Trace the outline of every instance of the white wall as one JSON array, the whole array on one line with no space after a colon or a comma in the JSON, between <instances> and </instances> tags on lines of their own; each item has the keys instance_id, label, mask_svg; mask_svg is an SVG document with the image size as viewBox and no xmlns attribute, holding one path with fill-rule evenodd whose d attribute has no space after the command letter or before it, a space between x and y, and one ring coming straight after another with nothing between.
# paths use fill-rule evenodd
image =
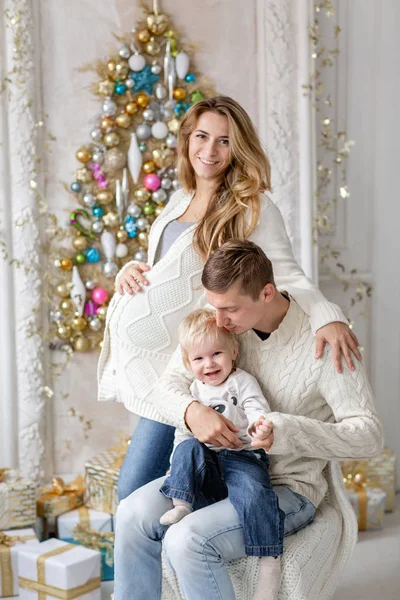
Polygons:
<instances>
[{"instance_id":1,"label":"white wall","mask_svg":"<svg viewBox=\"0 0 400 600\"><path fill-rule=\"evenodd\" d=\"M364 358L375 394L379 413L384 423L386 442L400 457L400 439L398 432L400 417L400 240L399 232L400 208L398 187L400 124L398 101L400 90L400 72L399 68L400 40L398 33L400 25L400 4L395 0L380 2L373 0L339 0L337 18L342 30L341 53L337 68L327 72L327 84L333 87L339 127L347 130L348 137L356 142L348 162L348 179L351 196L337 208L333 245L342 251L342 263L351 268L356 267L364 280L372 283L374 287L373 297L366 305L366 317L356 317L356 332L365 348ZM329 277L322 277L322 288L326 295L341 304L346 304L346 296L336 281Z\"/></svg>"}]
</instances>

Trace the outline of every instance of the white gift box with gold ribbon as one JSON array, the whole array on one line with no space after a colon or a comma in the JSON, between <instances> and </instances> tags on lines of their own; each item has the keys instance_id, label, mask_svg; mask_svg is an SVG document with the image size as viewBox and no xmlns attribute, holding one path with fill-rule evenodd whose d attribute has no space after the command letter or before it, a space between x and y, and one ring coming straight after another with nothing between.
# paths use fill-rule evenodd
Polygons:
<instances>
[{"instance_id":1,"label":"white gift box with gold ribbon","mask_svg":"<svg viewBox=\"0 0 400 600\"><path fill-rule=\"evenodd\" d=\"M100 553L79 545L69 544L54 538L37 545L23 548L18 552L19 570L19 591L21 600L54 600L52 599L71 600L84 596L86 600L101 600L100 581Z\"/></svg>"},{"instance_id":2,"label":"white gift box with gold ribbon","mask_svg":"<svg viewBox=\"0 0 400 600\"><path fill-rule=\"evenodd\" d=\"M0 598L18 595L18 551L23 544L29 545L33 544L38 545L39 543L33 529L29 528L25 529L18 529L14 530L0 531Z\"/></svg>"},{"instance_id":3,"label":"white gift box with gold ribbon","mask_svg":"<svg viewBox=\"0 0 400 600\"><path fill-rule=\"evenodd\" d=\"M79 524L86 528L106 533L112 531L112 518L110 514L88 508L84 506L68 512L58 517L57 522L58 538L65 540L74 539L74 529L78 523Z\"/></svg>"}]
</instances>

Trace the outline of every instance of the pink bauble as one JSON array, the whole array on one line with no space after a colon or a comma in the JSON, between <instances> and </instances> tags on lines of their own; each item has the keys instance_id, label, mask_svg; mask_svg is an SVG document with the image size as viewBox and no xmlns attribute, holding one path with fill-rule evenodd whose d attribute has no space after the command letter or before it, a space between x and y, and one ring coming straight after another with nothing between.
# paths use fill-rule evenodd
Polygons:
<instances>
[{"instance_id":1,"label":"pink bauble","mask_svg":"<svg viewBox=\"0 0 400 600\"><path fill-rule=\"evenodd\" d=\"M103 304L107 301L108 297L108 292L103 288L99 287L92 290L92 298L98 305L102 305Z\"/></svg>"},{"instance_id":2,"label":"pink bauble","mask_svg":"<svg viewBox=\"0 0 400 600\"><path fill-rule=\"evenodd\" d=\"M161 185L161 181L157 174L150 173L152 174L147 174L144 178L144 187L148 190L153 192L159 189Z\"/></svg>"}]
</instances>

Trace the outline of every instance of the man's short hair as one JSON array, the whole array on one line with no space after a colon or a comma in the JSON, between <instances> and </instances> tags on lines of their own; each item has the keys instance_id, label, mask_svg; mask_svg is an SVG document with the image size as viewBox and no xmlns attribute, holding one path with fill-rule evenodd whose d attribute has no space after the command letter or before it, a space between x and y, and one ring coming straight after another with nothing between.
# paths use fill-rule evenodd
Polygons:
<instances>
[{"instance_id":1,"label":"man's short hair","mask_svg":"<svg viewBox=\"0 0 400 600\"><path fill-rule=\"evenodd\" d=\"M205 264L202 275L202 283L206 290L222 294L235 284L239 284L240 294L250 296L254 301L258 299L262 290L267 283L275 286L272 264L260 247L251 241L246 240L232 239L221 246L212 254Z\"/></svg>"},{"instance_id":2,"label":"man's short hair","mask_svg":"<svg viewBox=\"0 0 400 600\"><path fill-rule=\"evenodd\" d=\"M190 369L189 355L189 351L197 345L202 343L206 338L210 338L214 341L223 343L232 353L237 342L237 338L235 333L224 328L218 327L216 319L216 314L214 310L206 308L202 308L194 311L188 314L179 325L178 334L183 361L186 367Z\"/></svg>"}]
</instances>

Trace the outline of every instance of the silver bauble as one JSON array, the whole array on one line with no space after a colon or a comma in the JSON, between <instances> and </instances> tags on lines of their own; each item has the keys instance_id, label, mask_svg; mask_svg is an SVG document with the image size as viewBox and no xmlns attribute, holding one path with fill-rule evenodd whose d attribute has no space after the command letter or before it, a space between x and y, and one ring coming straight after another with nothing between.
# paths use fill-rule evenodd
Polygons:
<instances>
[{"instance_id":1,"label":"silver bauble","mask_svg":"<svg viewBox=\"0 0 400 600\"><path fill-rule=\"evenodd\" d=\"M149 122L154 121L155 117L155 114L153 110L149 108L148 108L143 111L143 116L144 120Z\"/></svg>"},{"instance_id":2,"label":"silver bauble","mask_svg":"<svg viewBox=\"0 0 400 600\"><path fill-rule=\"evenodd\" d=\"M103 114L107 116L111 116L115 114L117 107L115 102L110 98L106 98L102 104L102 108Z\"/></svg>"},{"instance_id":3,"label":"silver bauble","mask_svg":"<svg viewBox=\"0 0 400 600\"><path fill-rule=\"evenodd\" d=\"M53 314L53 318L54 322L56 322L62 320L64 316L63 313L59 310L55 310Z\"/></svg>"},{"instance_id":4,"label":"silver bauble","mask_svg":"<svg viewBox=\"0 0 400 600\"><path fill-rule=\"evenodd\" d=\"M104 225L103 221L99 220L97 221L96 221L92 224L91 228L94 233L101 233L104 229Z\"/></svg>"},{"instance_id":5,"label":"silver bauble","mask_svg":"<svg viewBox=\"0 0 400 600\"><path fill-rule=\"evenodd\" d=\"M92 156L92 161L95 163L101 164L102 163L104 159L104 155L102 151L95 151Z\"/></svg>"},{"instance_id":6,"label":"silver bauble","mask_svg":"<svg viewBox=\"0 0 400 600\"><path fill-rule=\"evenodd\" d=\"M168 168L167 173L168 176L172 179L173 179L175 174L174 169L175 168Z\"/></svg>"},{"instance_id":7,"label":"silver bauble","mask_svg":"<svg viewBox=\"0 0 400 600\"><path fill-rule=\"evenodd\" d=\"M130 57L131 53L128 47L124 46L122 46L119 50L118 52L120 57L126 59L127 59Z\"/></svg>"},{"instance_id":8,"label":"silver bauble","mask_svg":"<svg viewBox=\"0 0 400 600\"><path fill-rule=\"evenodd\" d=\"M151 129L148 124L142 123L137 126L136 133L136 135L139 140L147 140L151 135Z\"/></svg>"},{"instance_id":9,"label":"silver bauble","mask_svg":"<svg viewBox=\"0 0 400 600\"><path fill-rule=\"evenodd\" d=\"M133 79L127 78L128 79L124 80L124 85L125 83L126 87L130 89L134 87L135 83Z\"/></svg>"},{"instance_id":10,"label":"silver bauble","mask_svg":"<svg viewBox=\"0 0 400 600\"><path fill-rule=\"evenodd\" d=\"M152 193L152 200L158 204L160 204L166 201L167 199L167 194L164 189L160 189L162 188L159 189Z\"/></svg>"},{"instance_id":11,"label":"silver bauble","mask_svg":"<svg viewBox=\"0 0 400 600\"><path fill-rule=\"evenodd\" d=\"M133 203L132 203L128 205L127 209L127 213L131 216L137 219L138 218L140 217L141 213L141 208L137 205Z\"/></svg>"},{"instance_id":12,"label":"silver bauble","mask_svg":"<svg viewBox=\"0 0 400 600\"><path fill-rule=\"evenodd\" d=\"M147 258L147 253L145 252L146 251L140 250L136 252L134 256L134 259L140 262L146 262Z\"/></svg>"},{"instance_id":13,"label":"silver bauble","mask_svg":"<svg viewBox=\"0 0 400 600\"><path fill-rule=\"evenodd\" d=\"M169 133L166 138L165 142L167 146L168 147L174 149L172 148L176 148L177 142L177 137L171 133Z\"/></svg>"},{"instance_id":14,"label":"silver bauble","mask_svg":"<svg viewBox=\"0 0 400 600\"><path fill-rule=\"evenodd\" d=\"M181 184L180 184L179 180L175 179L174 181L173 179L172 185L174 190L177 190L181 188Z\"/></svg>"},{"instance_id":15,"label":"silver bauble","mask_svg":"<svg viewBox=\"0 0 400 600\"><path fill-rule=\"evenodd\" d=\"M140 230L145 230L148 226L148 222L146 218L142 217L141 217L137 219L136 224L137 228Z\"/></svg>"},{"instance_id":16,"label":"silver bauble","mask_svg":"<svg viewBox=\"0 0 400 600\"><path fill-rule=\"evenodd\" d=\"M100 141L102 138L103 133L102 133L101 129L97 128L96 128L91 131L91 136L94 141Z\"/></svg>"},{"instance_id":17,"label":"silver bauble","mask_svg":"<svg viewBox=\"0 0 400 600\"><path fill-rule=\"evenodd\" d=\"M159 75L161 73L162 67L157 63L155 61L152 65L151 70L153 74Z\"/></svg>"},{"instance_id":18,"label":"silver bauble","mask_svg":"<svg viewBox=\"0 0 400 600\"><path fill-rule=\"evenodd\" d=\"M85 284L86 289L91 290L93 290L96 286L97 285L95 281L93 280L87 280Z\"/></svg>"},{"instance_id":19,"label":"silver bauble","mask_svg":"<svg viewBox=\"0 0 400 600\"><path fill-rule=\"evenodd\" d=\"M172 183L171 179L167 178L163 178L161 181L161 188L165 190L167 190L171 189L172 185Z\"/></svg>"},{"instance_id":20,"label":"silver bauble","mask_svg":"<svg viewBox=\"0 0 400 600\"><path fill-rule=\"evenodd\" d=\"M98 317L94 317L90 320L89 321L89 326L92 331L97 331L101 330L102 326L102 324L99 318Z\"/></svg>"},{"instance_id":21,"label":"silver bauble","mask_svg":"<svg viewBox=\"0 0 400 600\"><path fill-rule=\"evenodd\" d=\"M157 84L155 88L155 94L158 99L161 100L167 97L167 89L161 84Z\"/></svg>"},{"instance_id":22,"label":"silver bauble","mask_svg":"<svg viewBox=\"0 0 400 600\"><path fill-rule=\"evenodd\" d=\"M118 266L113 262L104 262L102 268L103 274L108 278L115 277L118 271Z\"/></svg>"},{"instance_id":23,"label":"silver bauble","mask_svg":"<svg viewBox=\"0 0 400 600\"><path fill-rule=\"evenodd\" d=\"M93 194L89 192L88 192L84 194L83 199L84 205L89 208L91 208L96 205L96 200Z\"/></svg>"}]
</instances>

